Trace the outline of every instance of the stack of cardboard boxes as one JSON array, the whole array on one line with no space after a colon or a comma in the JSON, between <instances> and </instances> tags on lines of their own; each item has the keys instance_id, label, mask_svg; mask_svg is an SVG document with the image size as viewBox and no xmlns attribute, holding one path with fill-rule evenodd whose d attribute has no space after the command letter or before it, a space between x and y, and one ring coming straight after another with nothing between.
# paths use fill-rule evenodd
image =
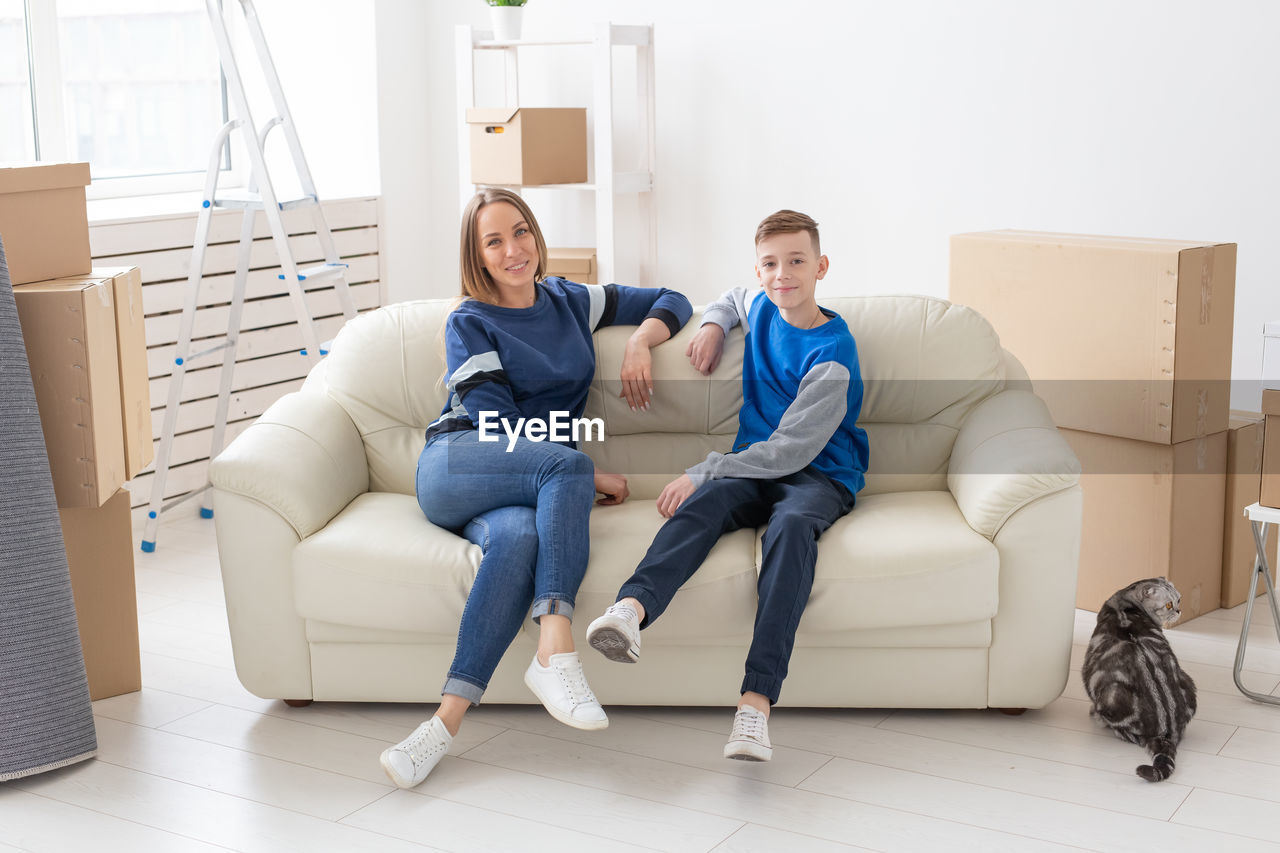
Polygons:
<instances>
[{"instance_id":1,"label":"stack of cardboard boxes","mask_svg":"<svg viewBox=\"0 0 1280 853\"><path fill-rule=\"evenodd\" d=\"M1094 612L1117 590L1142 577L1167 576L1181 592L1184 621L1244 597L1243 587L1252 564L1252 544L1246 566L1238 537L1250 535L1241 509L1258 498L1261 466L1255 419L1230 421L1230 387L1236 245L1007 231L954 235L951 242L951 300L975 308L993 324L1004 346L1020 360L1082 464L1085 502L1077 606Z\"/></svg>"},{"instance_id":2,"label":"stack of cardboard boxes","mask_svg":"<svg viewBox=\"0 0 1280 853\"><path fill-rule=\"evenodd\" d=\"M60 513L91 697L95 700L141 688L129 494L122 487L152 461L152 433L140 271L136 268L91 269L84 187L89 183L88 163L0 167L0 234L6 251Z\"/></svg>"}]
</instances>

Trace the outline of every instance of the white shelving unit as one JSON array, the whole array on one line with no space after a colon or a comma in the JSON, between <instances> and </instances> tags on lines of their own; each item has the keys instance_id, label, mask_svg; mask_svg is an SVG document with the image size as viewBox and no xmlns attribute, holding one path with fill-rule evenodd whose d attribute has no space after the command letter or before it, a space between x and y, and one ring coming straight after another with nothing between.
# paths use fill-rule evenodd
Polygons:
<instances>
[{"instance_id":1,"label":"white shelving unit","mask_svg":"<svg viewBox=\"0 0 1280 853\"><path fill-rule=\"evenodd\" d=\"M470 181L469 130L464 116L470 107L522 106L519 95L519 54L524 49L551 50L589 48L592 53L593 84L592 125L594 149L586 183L539 185L535 188L594 193L598 282L655 285L657 252L656 207L653 202L655 150L653 25L617 25L606 22L594 24L591 39L495 41L490 32L463 25L457 28L456 45L458 101L458 135L460 198L464 205L478 187ZM615 146L614 46L635 47L639 150L639 162L632 168L618 169ZM619 197L629 193L638 195L640 214L647 235L627 235L639 243L635 268L619 269L618 258L617 210ZM475 103L475 56L478 51L502 51L504 58L504 102L500 104Z\"/></svg>"}]
</instances>

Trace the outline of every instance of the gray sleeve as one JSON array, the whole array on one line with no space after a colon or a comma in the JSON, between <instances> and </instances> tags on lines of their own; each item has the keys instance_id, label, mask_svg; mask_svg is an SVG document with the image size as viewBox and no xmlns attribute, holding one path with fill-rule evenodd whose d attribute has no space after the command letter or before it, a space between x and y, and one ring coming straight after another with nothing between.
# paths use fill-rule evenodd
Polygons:
<instances>
[{"instance_id":1,"label":"gray sleeve","mask_svg":"<svg viewBox=\"0 0 1280 853\"><path fill-rule=\"evenodd\" d=\"M699 325L710 323L718 325L726 334L734 327L741 324L745 332L749 332L748 312L753 301L763 291L759 288L734 287L728 291L715 301L705 307Z\"/></svg>"},{"instance_id":2,"label":"gray sleeve","mask_svg":"<svg viewBox=\"0 0 1280 853\"><path fill-rule=\"evenodd\" d=\"M850 372L846 366L835 360L815 365L802 379L795 399L783 414L777 429L766 441L756 442L740 452L728 454L710 453L706 460L685 471L697 487L708 480L730 477L761 479L775 479L797 472L812 462L826 446L846 415Z\"/></svg>"}]
</instances>

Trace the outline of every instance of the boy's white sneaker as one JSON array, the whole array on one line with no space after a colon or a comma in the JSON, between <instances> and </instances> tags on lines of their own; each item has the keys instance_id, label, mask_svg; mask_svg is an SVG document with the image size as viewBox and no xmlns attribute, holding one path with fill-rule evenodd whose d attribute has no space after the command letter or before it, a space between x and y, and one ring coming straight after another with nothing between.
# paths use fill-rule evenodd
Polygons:
<instances>
[{"instance_id":1,"label":"boy's white sneaker","mask_svg":"<svg viewBox=\"0 0 1280 853\"><path fill-rule=\"evenodd\" d=\"M434 716L429 720L423 723L402 742L384 751L380 757L383 769L398 788L411 788L421 783L449 750L453 739L441 719Z\"/></svg>"},{"instance_id":2,"label":"boy's white sneaker","mask_svg":"<svg viewBox=\"0 0 1280 853\"><path fill-rule=\"evenodd\" d=\"M764 713L753 707L745 705L737 708L730 736L723 753L725 758L752 761L770 761L772 754L772 749L768 734L767 718Z\"/></svg>"},{"instance_id":3,"label":"boy's white sneaker","mask_svg":"<svg viewBox=\"0 0 1280 853\"><path fill-rule=\"evenodd\" d=\"M616 603L607 608L603 615L599 617L590 624L586 635L589 645L611 660L619 662L632 663L638 661L640 649L640 619L637 611L628 604Z\"/></svg>"},{"instance_id":4,"label":"boy's white sneaker","mask_svg":"<svg viewBox=\"0 0 1280 853\"><path fill-rule=\"evenodd\" d=\"M553 717L566 725L583 730L598 730L608 727L607 716L588 684L577 652L569 652L549 656L549 666L543 667L535 655L524 676L525 683Z\"/></svg>"}]
</instances>

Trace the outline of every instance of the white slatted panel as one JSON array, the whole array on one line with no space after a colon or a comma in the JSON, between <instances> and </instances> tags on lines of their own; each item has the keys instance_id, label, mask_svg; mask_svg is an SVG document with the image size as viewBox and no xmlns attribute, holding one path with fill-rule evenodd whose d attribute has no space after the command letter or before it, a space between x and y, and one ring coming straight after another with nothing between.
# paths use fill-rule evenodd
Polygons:
<instances>
[{"instance_id":1,"label":"white slatted panel","mask_svg":"<svg viewBox=\"0 0 1280 853\"><path fill-rule=\"evenodd\" d=\"M89 232L94 266L139 266L142 272L153 425L158 446L181 318L197 215L189 214L92 225ZM265 217L257 216L244 313L231 394L226 442L230 442L279 397L302 386L310 361L300 356L302 336L283 282ZM221 353L196 364L186 375L164 497L168 499L205 485L214 413L221 372ZM380 306L382 289L379 279L377 198L324 202L323 210L342 260L349 265L348 276L357 310L366 311ZM226 333L241 219L239 211L217 211L213 216L191 352L216 344ZM305 210L285 211L284 220L296 261L302 266L323 261L311 218ZM332 338L344 321L332 286L319 285L306 291L321 341ZM152 474L150 467L130 484L134 508L150 502Z\"/></svg>"}]
</instances>

